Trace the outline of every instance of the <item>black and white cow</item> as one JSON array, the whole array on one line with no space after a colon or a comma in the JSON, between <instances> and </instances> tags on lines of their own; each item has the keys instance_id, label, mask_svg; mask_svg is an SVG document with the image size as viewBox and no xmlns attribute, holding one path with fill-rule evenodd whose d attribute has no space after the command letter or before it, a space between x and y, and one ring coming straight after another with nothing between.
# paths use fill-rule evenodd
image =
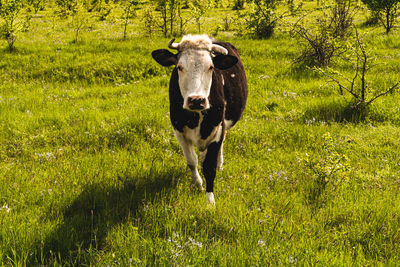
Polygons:
<instances>
[{"instance_id":1,"label":"black and white cow","mask_svg":"<svg viewBox=\"0 0 400 267\"><path fill-rule=\"evenodd\" d=\"M188 165L192 173L192 183L202 189L202 180L197 169L198 161L194 146L198 148L201 153L202 170L206 180L206 201L215 205L213 190L214 179L216 174L216 167L221 168L223 163L223 143L226 131L230 128L240 119L245 107L248 92L245 71L237 50L232 44L214 40L205 35L185 35L179 43L175 43L173 38L168 44L169 49L176 49L178 53L174 54L164 48L152 52L153 58L163 66L176 65L172 73L169 86L170 116L175 135L182 149Z\"/></svg>"}]
</instances>

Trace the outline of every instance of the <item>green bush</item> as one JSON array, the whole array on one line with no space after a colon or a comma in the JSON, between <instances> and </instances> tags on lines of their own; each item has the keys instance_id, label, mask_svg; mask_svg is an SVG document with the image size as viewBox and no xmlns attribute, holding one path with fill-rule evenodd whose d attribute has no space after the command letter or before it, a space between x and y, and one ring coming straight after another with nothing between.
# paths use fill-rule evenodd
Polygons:
<instances>
[{"instance_id":1,"label":"green bush","mask_svg":"<svg viewBox=\"0 0 400 267\"><path fill-rule=\"evenodd\" d=\"M387 34L390 34L389 33L394 26L395 18L397 17L400 4L400 0L362 0L363 3L367 5L367 6L371 11L372 12L377 14L378 16L379 21L381 22L385 29Z\"/></svg>"},{"instance_id":2,"label":"green bush","mask_svg":"<svg viewBox=\"0 0 400 267\"><path fill-rule=\"evenodd\" d=\"M12 51L17 37L17 33L21 30L23 25L20 21L20 12L23 7L23 3L22 0L0 0L0 17L3 21L3 24L1 25L0 32L2 38L6 40L8 44L9 50Z\"/></svg>"}]
</instances>

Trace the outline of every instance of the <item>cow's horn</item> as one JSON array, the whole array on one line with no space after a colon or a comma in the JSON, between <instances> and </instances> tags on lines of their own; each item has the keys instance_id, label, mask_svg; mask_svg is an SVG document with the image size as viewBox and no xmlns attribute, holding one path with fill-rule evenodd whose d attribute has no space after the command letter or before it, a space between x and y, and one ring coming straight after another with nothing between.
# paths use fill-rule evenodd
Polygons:
<instances>
[{"instance_id":1,"label":"cow's horn","mask_svg":"<svg viewBox=\"0 0 400 267\"><path fill-rule=\"evenodd\" d=\"M217 53L219 53L225 55L229 54L228 53L228 50L225 48L219 45L215 44L213 44L211 50Z\"/></svg>"},{"instance_id":2,"label":"cow's horn","mask_svg":"<svg viewBox=\"0 0 400 267\"><path fill-rule=\"evenodd\" d=\"M175 39L174 37L173 39L172 39L168 42L168 46L170 49L174 49L178 50L179 46L179 43L174 43Z\"/></svg>"}]
</instances>

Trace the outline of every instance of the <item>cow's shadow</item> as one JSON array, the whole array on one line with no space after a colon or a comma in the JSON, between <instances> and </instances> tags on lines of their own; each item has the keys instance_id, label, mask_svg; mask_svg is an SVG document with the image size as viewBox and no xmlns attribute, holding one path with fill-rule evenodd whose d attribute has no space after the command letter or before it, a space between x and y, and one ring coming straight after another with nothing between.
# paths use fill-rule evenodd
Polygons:
<instances>
[{"instance_id":1,"label":"cow's shadow","mask_svg":"<svg viewBox=\"0 0 400 267\"><path fill-rule=\"evenodd\" d=\"M157 195L161 194L165 195L176 186L180 176L184 176L184 170L176 169L169 169L165 173L151 174L141 177L128 177L120 178L120 185L116 186L108 186L103 184L93 184L87 185L80 195L70 204L65 207L62 212L63 216L63 220L43 241L38 244L32 254L28 259L28 265L34 265L38 264L53 265L56 263L63 265L73 262L77 265L90 264L90 256L87 252L92 250L97 251L103 249L108 231L117 225L123 223L128 219L133 220L137 219L138 211L145 201L153 201Z\"/></svg>"}]
</instances>

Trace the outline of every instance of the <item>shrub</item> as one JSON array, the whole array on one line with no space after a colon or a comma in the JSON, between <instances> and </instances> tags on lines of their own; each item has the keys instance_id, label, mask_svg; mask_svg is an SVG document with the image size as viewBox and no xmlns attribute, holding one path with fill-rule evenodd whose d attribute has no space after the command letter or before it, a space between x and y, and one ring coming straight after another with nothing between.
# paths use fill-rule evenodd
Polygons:
<instances>
[{"instance_id":1,"label":"shrub","mask_svg":"<svg viewBox=\"0 0 400 267\"><path fill-rule=\"evenodd\" d=\"M56 0L55 2L58 8L60 15L65 16L69 15L70 13L75 12L78 6L78 4L77 0Z\"/></svg>"},{"instance_id":2,"label":"shrub","mask_svg":"<svg viewBox=\"0 0 400 267\"><path fill-rule=\"evenodd\" d=\"M307 24L307 27L302 25L303 23L302 19L292 26L292 32L295 37L299 37L304 43L304 48L300 56L296 60L296 62L309 66L328 66L330 63L333 57L341 55L345 50L345 45L342 41L349 35L349 29L352 24L353 18L356 13L356 9L351 9L351 0L336 0L336 4L332 8L329 13L325 13L316 20L314 27L310 27L310 23Z\"/></svg>"},{"instance_id":3,"label":"shrub","mask_svg":"<svg viewBox=\"0 0 400 267\"><path fill-rule=\"evenodd\" d=\"M0 18L2 22L0 30L0 33L3 39L7 40L9 50L10 52L13 50L15 41L16 41L17 35L24 27L25 24L23 23L21 18L20 13L23 7L23 3L22 0L0 0Z\"/></svg>"},{"instance_id":4,"label":"shrub","mask_svg":"<svg viewBox=\"0 0 400 267\"><path fill-rule=\"evenodd\" d=\"M245 0L235 0L234 3L234 5L232 9L235 10L239 10L244 9Z\"/></svg>"},{"instance_id":5,"label":"shrub","mask_svg":"<svg viewBox=\"0 0 400 267\"><path fill-rule=\"evenodd\" d=\"M354 0L334 0L337 2L331 10L331 17L330 15L331 22L331 26L333 31L333 35L342 38L344 38L353 24L353 19L356 13L357 9L353 8L352 7L352 1Z\"/></svg>"},{"instance_id":6,"label":"shrub","mask_svg":"<svg viewBox=\"0 0 400 267\"><path fill-rule=\"evenodd\" d=\"M239 19L244 19L244 26L246 31L252 36L259 39L271 37L273 34L278 21L280 18L276 12L276 8L279 3L281 3L281 0L253 0L249 5L249 9L242 13L238 13Z\"/></svg>"},{"instance_id":7,"label":"shrub","mask_svg":"<svg viewBox=\"0 0 400 267\"><path fill-rule=\"evenodd\" d=\"M362 0L363 3L367 5L367 6L371 11L372 12L377 14L379 20L384 27L386 31L386 34L390 34L389 33L394 26L395 18L396 18L398 14L397 14L400 4L400 0Z\"/></svg>"},{"instance_id":8,"label":"shrub","mask_svg":"<svg viewBox=\"0 0 400 267\"><path fill-rule=\"evenodd\" d=\"M305 200L312 210L314 212L321 208L325 201L326 197L326 191L328 187L335 188L342 186L347 182L348 178L347 174L350 168L348 157L341 152L342 149L340 145L328 132L322 136L322 143L316 144L316 146L311 148L319 151L319 153L305 154L299 158L299 162L306 168L306 179L304 187Z\"/></svg>"}]
</instances>

